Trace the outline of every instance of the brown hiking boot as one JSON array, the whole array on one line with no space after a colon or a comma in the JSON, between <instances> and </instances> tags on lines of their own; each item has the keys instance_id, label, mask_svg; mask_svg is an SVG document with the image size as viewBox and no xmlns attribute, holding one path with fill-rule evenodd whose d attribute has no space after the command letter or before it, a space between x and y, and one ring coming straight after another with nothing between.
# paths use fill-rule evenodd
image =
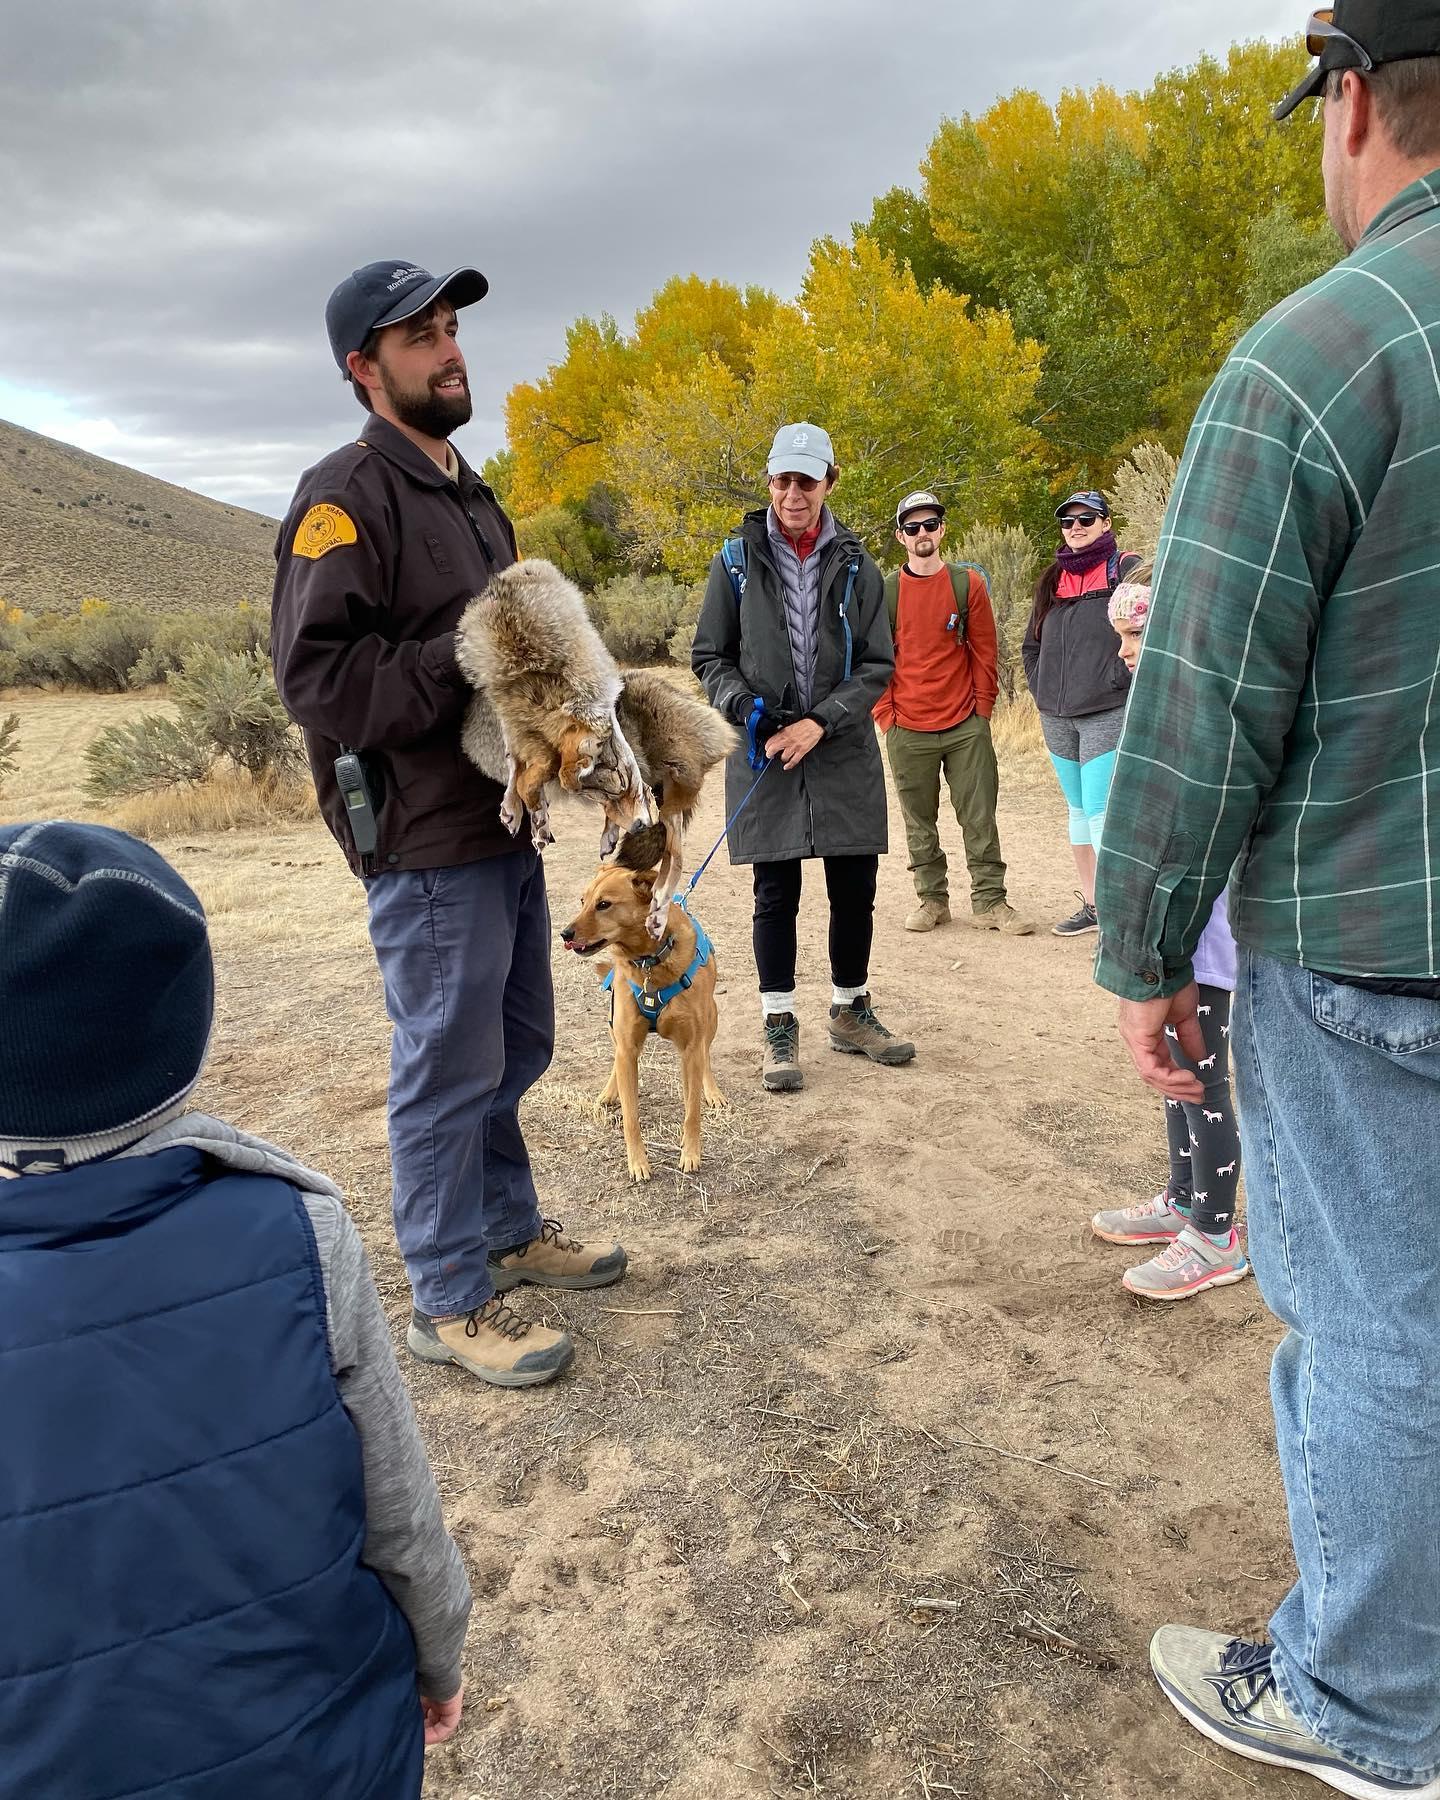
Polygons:
<instances>
[{"instance_id":1,"label":"brown hiking boot","mask_svg":"<svg viewBox=\"0 0 1440 1800\"><path fill-rule=\"evenodd\" d=\"M616 1243L601 1251L565 1236L558 1221L543 1220L540 1236L512 1249L486 1258L496 1293L507 1292L523 1282L562 1289L585 1289L607 1286L619 1281L626 1274L628 1259L625 1250Z\"/></svg>"},{"instance_id":2,"label":"brown hiking boot","mask_svg":"<svg viewBox=\"0 0 1440 1800\"><path fill-rule=\"evenodd\" d=\"M799 1024L793 1013L767 1014L764 1021L765 1048L762 1064L762 1084L767 1091L792 1092L803 1087L803 1073L799 1061Z\"/></svg>"},{"instance_id":3,"label":"brown hiking boot","mask_svg":"<svg viewBox=\"0 0 1440 1800\"><path fill-rule=\"evenodd\" d=\"M928 932L951 922L951 913L947 900L935 898L921 898L916 907L905 916L904 929L913 932Z\"/></svg>"},{"instance_id":4,"label":"brown hiking boot","mask_svg":"<svg viewBox=\"0 0 1440 1800\"><path fill-rule=\"evenodd\" d=\"M1034 935L1035 927L1033 923L1019 914L1004 900L986 909L972 913L968 922L973 929L998 931L1007 935L1020 936Z\"/></svg>"},{"instance_id":5,"label":"brown hiking boot","mask_svg":"<svg viewBox=\"0 0 1440 1800\"><path fill-rule=\"evenodd\" d=\"M544 1384L556 1378L573 1361L574 1349L569 1335L526 1320L497 1296L466 1316L436 1321L414 1309L407 1333L407 1346L419 1359L432 1363L453 1363L483 1381L500 1387L513 1388Z\"/></svg>"},{"instance_id":6,"label":"brown hiking boot","mask_svg":"<svg viewBox=\"0 0 1440 1800\"><path fill-rule=\"evenodd\" d=\"M857 997L847 1006L832 1006L830 1010L829 1035L832 1050L864 1056L888 1067L908 1063L915 1055L915 1044L899 1040L879 1022L870 1004L869 993Z\"/></svg>"}]
</instances>

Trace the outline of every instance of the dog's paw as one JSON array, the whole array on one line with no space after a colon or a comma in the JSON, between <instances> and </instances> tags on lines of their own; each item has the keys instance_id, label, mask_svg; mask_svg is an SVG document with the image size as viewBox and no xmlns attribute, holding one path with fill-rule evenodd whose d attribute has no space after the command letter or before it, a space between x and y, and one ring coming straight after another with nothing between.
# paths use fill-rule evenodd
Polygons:
<instances>
[{"instance_id":1,"label":"dog's paw","mask_svg":"<svg viewBox=\"0 0 1440 1800\"><path fill-rule=\"evenodd\" d=\"M631 1155L627 1157L630 1179L632 1183L639 1184L652 1180L652 1169L647 1155L642 1151L637 1155Z\"/></svg>"},{"instance_id":2,"label":"dog's paw","mask_svg":"<svg viewBox=\"0 0 1440 1800\"><path fill-rule=\"evenodd\" d=\"M692 1174L698 1172L701 1166L701 1153L698 1145L693 1150L682 1148L680 1160L680 1168L683 1173Z\"/></svg>"},{"instance_id":3,"label":"dog's paw","mask_svg":"<svg viewBox=\"0 0 1440 1800\"><path fill-rule=\"evenodd\" d=\"M705 1105L713 1110L724 1111L730 1109L730 1102L724 1093L718 1087L705 1093L704 1098Z\"/></svg>"},{"instance_id":4,"label":"dog's paw","mask_svg":"<svg viewBox=\"0 0 1440 1800\"><path fill-rule=\"evenodd\" d=\"M502 801L499 810L499 816L502 824L509 834L513 837L518 835L523 817L523 811L511 806L508 801Z\"/></svg>"},{"instance_id":5,"label":"dog's paw","mask_svg":"<svg viewBox=\"0 0 1440 1800\"><path fill-rule=\"evenodd\" d=\"M532 844L536 851L541 853L549 846L556 842L554 835L546 821L534 821L532 832Z\"/></svg>"},{"instance_id":6,"label":"dog's paw","mask_svg":"<svg viewBox=\"0 0 1440 1800\"><path fill-rule=\"evenodd\" d=\"M665 936L670 901L667 896L662 896L647 914L647 929L651 937L658 942Z\"/></svg>"}]
</instances>

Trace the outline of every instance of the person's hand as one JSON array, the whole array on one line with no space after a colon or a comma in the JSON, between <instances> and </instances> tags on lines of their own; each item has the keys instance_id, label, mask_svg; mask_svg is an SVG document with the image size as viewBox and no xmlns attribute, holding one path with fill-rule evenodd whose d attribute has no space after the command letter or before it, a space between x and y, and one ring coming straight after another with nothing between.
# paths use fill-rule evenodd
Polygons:
<instances>
[{"instance_id":1,"label":"person's hand","mask_svg":"<svg viewBox=\"0 0 1440 1800\"><path fill-rule=\"evenodd\" d=\"M796 767L824 737L824 728L813 719L803 718L772 735L765 744L767 758L780 756L787 771Z\"/></svg>"},{"instance_id":2,"label":"person's hand","mask_svg":"<svg viewBox=\"0 0 1440 1800\"><path fill-rule=\"evenodd\" d=\"M1199 1001L1199 987L1193 982L1172 996L1148 1001L1119 1000L1118 1027L1142 1080L1170 1099L1195 1103L1203 1098L1204 1088L1196 1075L1173 1062L1165 1027L1174 1026L1180 1048L1197 1064L1207 1055L1197 1012Z\"/></svg>"},{"instance_id":3,"label":"person's hand","mask_svg":"<svg viewBox=\"0 0 1440 1800\"><path fill-rule=\"evenodd\" d=\"M424 1742L427 1747L444 1742L452 1736L458 1727L462 1715L464 1690L463 1686L451 1699L444 1701L434 1701L422 1694L420 1700L424 1724Z\"/></svg>"}]
</instances>

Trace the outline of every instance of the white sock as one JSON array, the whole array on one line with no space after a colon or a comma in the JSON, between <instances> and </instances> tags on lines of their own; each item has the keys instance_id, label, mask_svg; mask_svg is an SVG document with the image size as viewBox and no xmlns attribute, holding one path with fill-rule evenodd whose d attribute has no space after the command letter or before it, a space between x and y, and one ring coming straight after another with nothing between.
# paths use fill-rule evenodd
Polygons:
<instances>
[{"instance_id":1,"label":"white sock","mask_svg":"<svg viewBox=\"0 0 1440 1800\"><path fill-rule=\"evenodd\" d=\"M867 992L865 986L847 988L838 986L832 986L832 1006L849 1006L855 999L859 998Z\"/></svg>"},{"instance_id":2,"label":"white sock","mask_svg":"<svg viewBox=\"0 0 1440 1800\"><path fill-rule=\"evenodd\" d=\"M761 992L760 998L762 1013L762 1018L771 1015L795 1014L797 1002L796 992L791 990L783 992Z\"/></svg>"}]
</instances>

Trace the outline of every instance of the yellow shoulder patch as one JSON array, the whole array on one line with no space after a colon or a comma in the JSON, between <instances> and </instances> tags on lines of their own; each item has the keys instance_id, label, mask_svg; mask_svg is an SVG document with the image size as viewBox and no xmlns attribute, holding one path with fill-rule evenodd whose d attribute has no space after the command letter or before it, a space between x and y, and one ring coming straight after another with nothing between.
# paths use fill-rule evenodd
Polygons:
<instances>
[{"instance_id":1,"label":"yellow shoulder patch","mask_svg":"<svg viewBox=\"0 0 1440 1800\"><path fill-rule=\"evenodd\" d=\"M358 533L353 522L343 509L331 503L320 503L311 507L298 526L292 545L292 554L312 559L318 559L337 547L356 544Z\"/></svg>"}]
</instances>

